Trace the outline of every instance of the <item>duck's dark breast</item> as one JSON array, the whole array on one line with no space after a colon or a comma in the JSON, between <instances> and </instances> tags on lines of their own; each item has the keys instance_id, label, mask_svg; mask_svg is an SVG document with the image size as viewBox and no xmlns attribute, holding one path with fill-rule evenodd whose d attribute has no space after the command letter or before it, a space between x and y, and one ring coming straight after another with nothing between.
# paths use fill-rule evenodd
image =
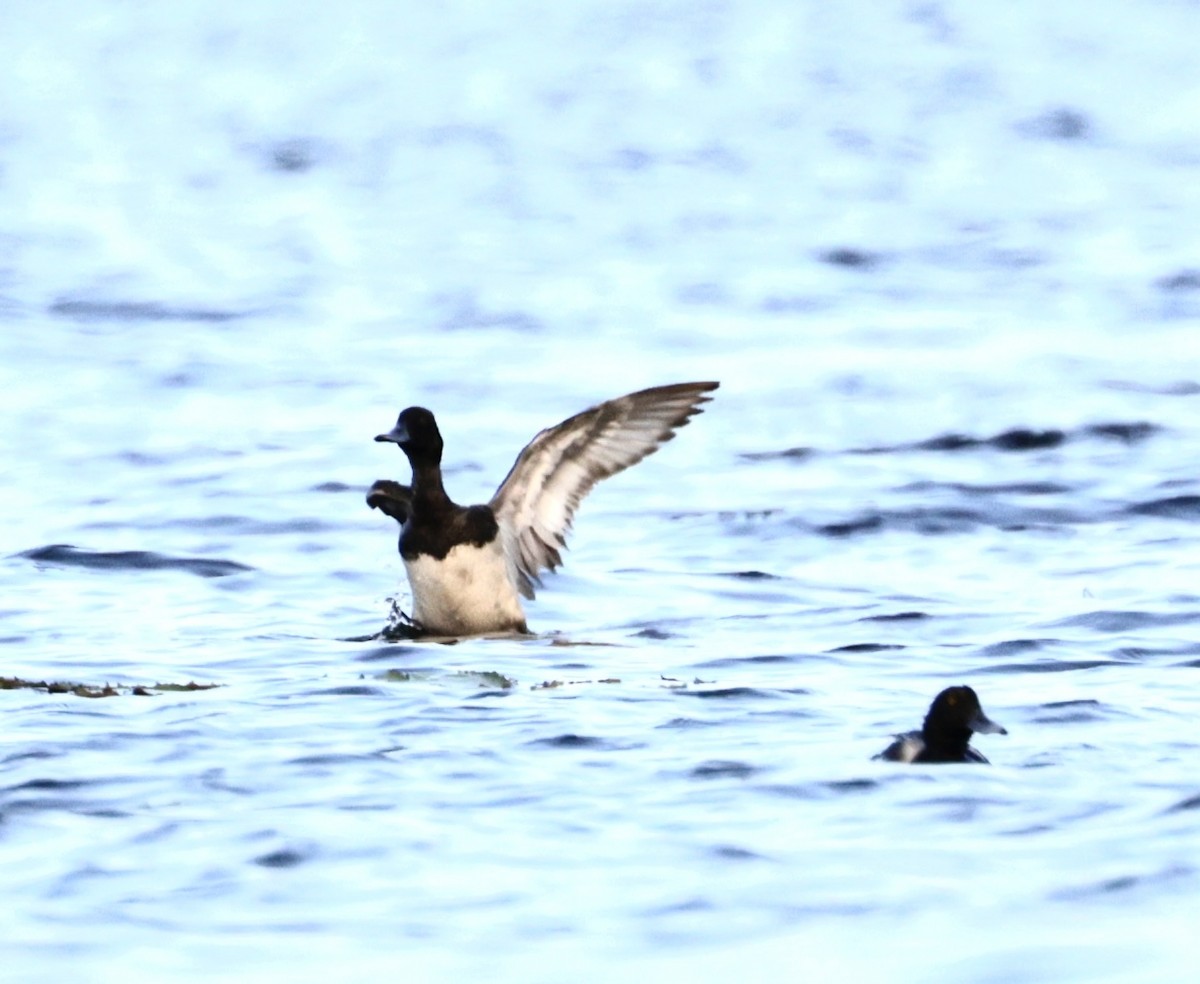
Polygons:
<instances>
[{"instance_id":1,"label":"duck's dark breast","mask_svg":"<svg viewBox=\"0 0 1200 984\"><path fill-rule=\"evenodd\" d=\"M468 545L481 548L495 541L500 533L497 521L491 507L484 505L466 507L454 507L434 513L415 512L402 531L399 543L400 555L408 562L423 556L435 560L444 560L455 546Z\"/></svg>"}]
</instances>

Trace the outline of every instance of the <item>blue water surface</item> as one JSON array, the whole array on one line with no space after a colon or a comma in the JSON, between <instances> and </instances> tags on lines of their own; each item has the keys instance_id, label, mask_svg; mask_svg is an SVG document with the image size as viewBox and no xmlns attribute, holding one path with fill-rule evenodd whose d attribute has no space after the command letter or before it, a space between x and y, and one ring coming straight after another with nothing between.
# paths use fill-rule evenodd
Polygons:
<instances>
[{"instance_id":1,"label":"blue water surface","mask_svg":"<svg viewBox=\"0 0 1200 984\"><path fill-rule=\"evenodd\" d=\"M117 697L0 689L1 980L54 981L598 980L1190 981L1200 876L1200 531L1200 125L1195 3L737 3L284 4L137 4L12 3L0 32L0 503L0 677L114 686ZM596 488L581 508L566 563L528 608L533 637L436 643L380 639L393 603L409 603L392 522L362 501L374 478L406 478L403 456L371 440L409 403L433 408L446 438L447 486L459 501L485 501L534 433L594 403L647 385L719 378L717 398L656 456ZM898 767L870 759L951 683L970 683L1008 734L977 739L992 767Z\"/></svg>"}]
</instances>

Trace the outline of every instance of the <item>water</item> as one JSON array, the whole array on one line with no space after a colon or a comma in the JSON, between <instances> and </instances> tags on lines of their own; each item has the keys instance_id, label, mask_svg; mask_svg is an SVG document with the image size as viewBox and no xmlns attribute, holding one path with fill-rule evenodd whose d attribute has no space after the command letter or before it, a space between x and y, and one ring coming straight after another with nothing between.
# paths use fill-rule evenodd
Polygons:
<instances>
[{"instance_id":1,"label":"water","mask_svg":"<svg viewBox=\"0 0 1200 984\"><path fill-rule=\"evenodd\" d=\"M875 4L868 16L810 4L452 7L401 17L391 5L134 8L15 4L0 35L0 389L5 395L0 676L119 686L116 698L5 689L0 765L3 979L327 981L331 974L530 980L867 974L898 981L1189 980L1197 870L1198 462L1196 320L1200 313L1196 6L1179 3L1071 7ZM438 645L373 642L404 582L391 523L361 502L372 479L405 476L401 455L370 441L407 403L428 404L443 422L452 495L485 500L533 433L598 400L658 382L720 378L716 401L655 457L597 488L581 508L566 565L527 610L536 638ZM870 761L894 731L915 727L935 692L969 682L1009 735L978 738L991 768L903 768ZM136 696L129 687L194 682L219 687Z\"/></svg>"}]
</instances>

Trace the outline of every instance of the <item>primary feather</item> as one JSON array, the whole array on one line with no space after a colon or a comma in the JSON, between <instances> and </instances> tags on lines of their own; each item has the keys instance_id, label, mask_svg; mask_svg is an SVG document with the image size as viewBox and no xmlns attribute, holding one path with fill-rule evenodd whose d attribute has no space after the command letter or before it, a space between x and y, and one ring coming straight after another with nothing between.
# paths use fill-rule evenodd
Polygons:
<instances>
[{"instance_id":1,"label":"primary feather","mask_svg":"<svg viewBox=\"0 0 1200 984\"><path fill-rule=\"evenodd\" d=\"M577 507L594 484L633 465L673 438L675 429L683 425L711 399L707 394L719 387L715 381L668 385L644 390L599 404L539 433L522 452L490 502L500 527L506 553L520 593L531 600L543 569L552 571L562 563L561 553Z\"/></svg>"}]
</instances>

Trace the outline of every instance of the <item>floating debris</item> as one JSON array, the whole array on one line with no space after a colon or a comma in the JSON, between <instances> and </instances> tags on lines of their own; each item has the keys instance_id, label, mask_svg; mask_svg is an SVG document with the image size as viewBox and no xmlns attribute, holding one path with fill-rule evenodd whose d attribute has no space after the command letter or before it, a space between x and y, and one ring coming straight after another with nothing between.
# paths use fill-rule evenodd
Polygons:
<instances>
[{"instance_id":1,"label":"floating debris","mask_svg":"<svg viewBox=\"0 0 1200 984\"><path fill-rule=\"evenodd\" d=\"M556 689L567 686L574 686L590 684L618 684L622 682L619 678L605 678L596 680L579 680L563 681L559 680L545 681L537 684L531 685L530 689L535 691L540 690Z\"/></svg>"},{"instance_id":2,"label":"floating debris","mask_svg":"<svg viewBox=\"0 0 1200 984\"><path fill-rule=\"evenodd\" d=\"M409 682L432 679L436 677L448 677L453 679L470 681L488 688L506 690L514 688L517 684L517 680L495 671L482 671L462 670L446 673L435 670L409 670L388 669L377 678L390 682Z\"/></svg>"},{"instance_id":3,"label":"floating debris","mask_svg":"<svg viewBox=\"0 0 1200 984\"><path fill-rule=\"evenodd\" d=\"M76 696L90 698L114 697L123 695L154 696L163 692L191 692L218 688L221 684L200 684L193 682L185 684L121 685L114 686L106 682L103 686L61 681L36 681L13 677L0 677L0 690L30 689L43 691L49 694L72 694Z\"/></svg>"}]
</instances>

